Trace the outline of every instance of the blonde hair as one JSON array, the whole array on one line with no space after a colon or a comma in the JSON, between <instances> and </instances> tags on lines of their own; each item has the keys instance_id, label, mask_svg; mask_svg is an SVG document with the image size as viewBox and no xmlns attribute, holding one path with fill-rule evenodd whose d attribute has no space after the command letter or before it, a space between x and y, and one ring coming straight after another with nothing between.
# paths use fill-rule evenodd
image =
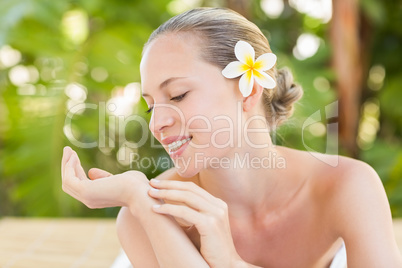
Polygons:
<instances>
[{"instance_id":1,"label":"blonde hair","mask_svg":"<svg viewBox=\"0 0 402 268\"><path fill-rule=\"evenodd\" d=\"M256 58L265 53L272 52L267 39L256 25L237 13L231 10L223 8L196 8L188 11L172 18L156 29L151 35L145 47L159 36L169 33L191 33L200 38L201 42L201 57L208 62L223 69L231 62L237 60L234 51L235 44L240 40L248 42L255 50L255 54ZM287 69L276 70L276 66L266 72L277 80L277 86L273 89L265 89L263 95L263 100L265 111L265 116L269 124L271 129L274 129L293 114L293 104L302 97L303 92L301 87L293 82L293 77L290 71Z\"/></svg>"}]
</instances>

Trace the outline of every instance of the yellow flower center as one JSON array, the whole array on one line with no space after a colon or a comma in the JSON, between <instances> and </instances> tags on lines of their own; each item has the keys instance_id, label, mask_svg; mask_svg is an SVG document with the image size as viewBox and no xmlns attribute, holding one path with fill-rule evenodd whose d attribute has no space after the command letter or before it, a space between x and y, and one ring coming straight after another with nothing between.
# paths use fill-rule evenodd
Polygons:
<instances>
[{"instance_id":1,"label":"yellow flower center","mask_svg":"<svg viewBox=\"0 0 402 268\"><path fill-rule=\"evenodd\" d=\"M246 58L246 65L250 67L251 68L253 68L254 64L254 59L250 56L252 55L248 55Z\"/></svg>"}]
</instances>

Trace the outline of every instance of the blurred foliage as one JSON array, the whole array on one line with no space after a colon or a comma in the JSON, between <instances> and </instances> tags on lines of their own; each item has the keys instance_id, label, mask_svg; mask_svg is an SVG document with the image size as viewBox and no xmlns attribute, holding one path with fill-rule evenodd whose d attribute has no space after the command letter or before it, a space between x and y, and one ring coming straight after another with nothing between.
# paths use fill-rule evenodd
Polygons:
<instances>
[{"instance_id":1,"label":"blurred foliage","mask_svg":"<svg viewBox=\"0 0 402 268\"><path fill-rule=\"evenodd\" d=\"M0 215L47 216L116 216L117 209L90 210L61 191L60 164L63 146L69 145L78 152L84 168L99 167L115 173L138 168L151 178L172 165L165 151L151 144L158 144L143 124L150 116L144 113L147 108L143 100L131 102L129 111L119 111L120 105L128 105L127 98L138 93L138 87L132 83L140 81L139 66L142 48L152 30L179 11L198 5L223 5L224 1L145 0L125 1L77 0L73 1L19 0L0 0ZM337 147L326 149L327 144L336 144L336 122L333 117L336 112L330 104L337 100L335 80L330 61L331 47L328 37L329 23L325 23L286 4L280 16L276 18L269 17L261 7L260 1L252 1L253 20L268 37L273 51L279 56L279 67L289 66L305 91L302 101L296 105L295 115L274 134L274 142L298 149L337 153ZM362 104L361 128L359 132L360 158L374 167L383 181L395 216L402 216L402 148L401 144L402 120L401 92L398 87L402 82L402 72L398 55L402 55L402 28L398 26L402 20L402 10L399 2L392 0L362 0L361 5L362 16L371 34L370 53ZM310 33L319 38L319 48L313 56L302 60L295 58L293 51L302 33ZM88 105L71 118L71 133L65 126L70 107ZM91 148L82 148L72 141L72 137L81 142L98 142ZM129 154L159 161L160 165L129 158ZM306 127L302 126L311 115L318 122ZM141 144L141 137L146 137L145 144ZM125 126L125 131L119 131L120 126Z\"/></svg>"}]
</instances>

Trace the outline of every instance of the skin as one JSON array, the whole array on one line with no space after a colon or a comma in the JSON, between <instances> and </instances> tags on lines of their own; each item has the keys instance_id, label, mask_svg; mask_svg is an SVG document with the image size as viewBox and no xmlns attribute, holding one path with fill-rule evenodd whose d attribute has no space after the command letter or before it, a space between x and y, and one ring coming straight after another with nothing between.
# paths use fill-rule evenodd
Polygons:
<instances>
[{"instance_id":1,"label":"skin","mask_svg":"<svg viewBox=\"0 0 402 268\"><path fill-rule=\"evenodd\" d=\"M141 172L132 171L117 175L112 175L100 169L90 169L88 179L79 162L78 155L70 148L65 148L62 163L63 190L91 208L122 206L117 222L119 239L134 267L328 267L343 240L347 248L348 267L402 267L402 261L393 234L391 214L383 186L375 171L365 163L344 157L315 154L272 145L268 131L251 131L256 129L267 130L267 126L263 120L257 120L264 114L261 98L263 88L255 83L251 95L244 98L238 89L238 80L224 78L221 74L221 69L202 60L199 51L199 41L186 34L167 34L156 39L146 48L141 64L141 74L144 98L153 110L150 126L153 135L160 141L172 135L192 135L192 140L179 159L173 159L177 167L163 173L151 182ZM228 158L232 164L238 156L247 155L259 159L269 155L285 160L285 166L268 168L244 167L217 168L212 159ZM251 132L232 133L218 131L230 127ZM329 160L338 162L335 168L325 163ZM202 165L196 161L196 154L202 155ZM173 98L187 92L186 96L179 101ZM233 146L218 146L230 143L233 139ZM209 127L208 131L196 131ZM197 116L203 119L191 120Z\"/></svg>"}]
</instances>

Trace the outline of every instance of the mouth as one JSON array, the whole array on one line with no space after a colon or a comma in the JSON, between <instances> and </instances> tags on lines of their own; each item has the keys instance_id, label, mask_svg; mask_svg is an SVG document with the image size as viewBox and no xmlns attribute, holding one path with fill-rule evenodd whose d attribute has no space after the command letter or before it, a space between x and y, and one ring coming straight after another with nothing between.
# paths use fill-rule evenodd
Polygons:
<instances>
[{"instance_id":1,"label":"mouth","mask_svg":"<svg viewBox=\"0 0 402 268\"><path fill-rule=\"evenodd\" d=\"M169 144L168 143L169 154L171 154L177 151L192 139L192 135L191 137L184 139L173 142Z\"/></svg>"}]
</instances>

